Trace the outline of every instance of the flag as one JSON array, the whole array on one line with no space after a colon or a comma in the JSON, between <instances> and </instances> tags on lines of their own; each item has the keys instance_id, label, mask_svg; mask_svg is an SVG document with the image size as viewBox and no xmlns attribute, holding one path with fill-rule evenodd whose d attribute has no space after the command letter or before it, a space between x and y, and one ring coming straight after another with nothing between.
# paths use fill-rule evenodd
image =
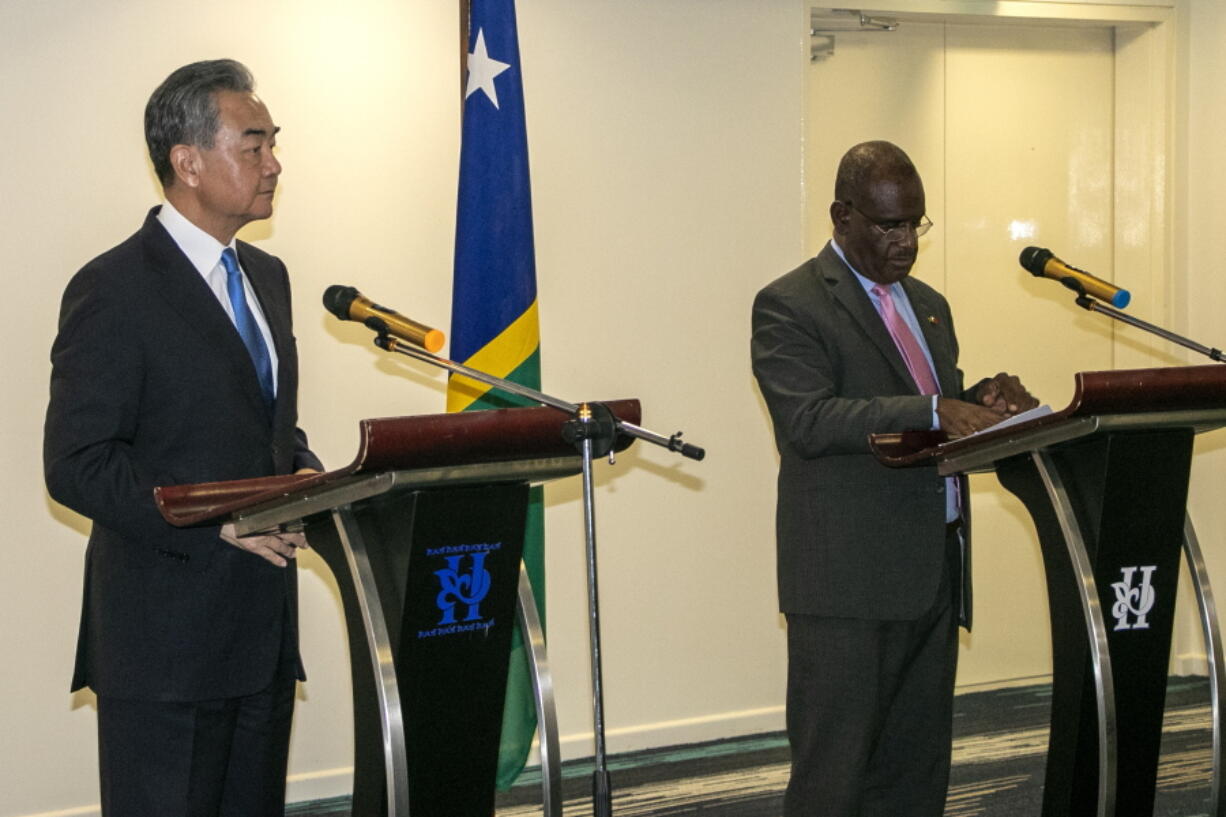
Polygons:
<instances>
[{"instance_id":1,"label":"flag","mask_svg":"<svg viewBox=\"0 0 1226 817\"><path fill-rule=\"evenodd\" d=\"M540 388L539 337L530 184L520 62L513 0L471 0L469 6L451 327L450 358L468 366L532 388ZM498 788L509 788L524 767L537 723L524 639L517 629L513 640L504 713L497 782ZM544 620L543 495L540 485L530 490L523 558L534 589L539 613ZM533 404L527 400L453 374L448 386L447 411L463 411Z\"/></svg>"}]
</instances>

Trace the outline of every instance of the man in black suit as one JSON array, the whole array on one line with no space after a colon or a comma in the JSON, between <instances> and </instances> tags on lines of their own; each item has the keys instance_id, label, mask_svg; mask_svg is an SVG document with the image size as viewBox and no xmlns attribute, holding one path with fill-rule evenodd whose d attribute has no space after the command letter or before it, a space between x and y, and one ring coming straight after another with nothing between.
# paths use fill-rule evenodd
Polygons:
<instances>
[{"instance_id":1,"label":"man in black suit","mask_svg":"<svg viewBox=\"0 0 1226 817\"><path fill-rule=\"evenodd\" d=\"M870 433L939 428L957 436L971 433L1037 404L1015 377L1002 373L965 390L957 363L958 349L947 301L932 288L907 276L917 256L918 238L930 227L920 175L904 152L888 142L870 142L852 147L840 162L831 212L834 238L818 256L764 288L753 303L753 368L771 416L780 457L777 516L778 579L781 611L787 616L789 656L787 722L793 767L783 806L786 817L935 817L942 814L948 781L958 624L970 625L968 493L965 478L942 479L933 467L890 469L876 462L867 444Z\"/></svg>"},{"instance_id":2,"label":"man in black suit","mask_svg":"<svg viewBox=\"0 0 1226 817\"><path fill-rule=\"evenodd\" d=\"M45 431L44 458L48 490L55 499L92 520L73 690L88 686L97 694L101 795L104 816L224 815L238 817L283 814L288 741L296 681L304 678L298 651L295 552L306 544L301 534L281 532L238 538L232 525L178 529L162 521L151 492L156 485L239 479L323 468L297 427L297 366L288 277L282 261L233 237L243 224L270 216L280 165L274 154L277 130L245 67L229 59L190 64L175 71L153 92L145 111L145 130L151 158L167 203L152 210L137 233L89 263L71 279L63 296Z\"/></svg>"}]
</instances>

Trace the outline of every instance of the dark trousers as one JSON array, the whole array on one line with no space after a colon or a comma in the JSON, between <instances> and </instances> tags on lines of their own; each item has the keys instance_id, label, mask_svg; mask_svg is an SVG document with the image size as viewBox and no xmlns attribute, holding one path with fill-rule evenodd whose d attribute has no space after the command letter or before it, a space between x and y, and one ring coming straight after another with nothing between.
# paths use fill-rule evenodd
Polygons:
<instances>
[{"instance_id":1,"label":"dark trousers","mask_svg":"<svg viewBox=\"0 0 1226 817\"><path fill-rule=\"evenodd\" d=\"M958 645L955 588L960 587L960 547L956 532L951 531L940 589L930 609L913 621L858 620L788 614L788 652L787 728L792 754L791 774L784 800L784 817L940 817L943 813L948 784L952 738L952 704Z\"/></svg>"},{"instance_id":2,"label":"dark trousers","mask_svg":"<svg viewBox=\"0 0 1226 817\"><path fill-rule=\"evenodd\" d=\"M98 722L102 815L109 817L283 817L288 748L295 692L294 677L280 677L264 691L241 698L188 702L130 700L98 696Z\"/></svg>"}]
</instances>

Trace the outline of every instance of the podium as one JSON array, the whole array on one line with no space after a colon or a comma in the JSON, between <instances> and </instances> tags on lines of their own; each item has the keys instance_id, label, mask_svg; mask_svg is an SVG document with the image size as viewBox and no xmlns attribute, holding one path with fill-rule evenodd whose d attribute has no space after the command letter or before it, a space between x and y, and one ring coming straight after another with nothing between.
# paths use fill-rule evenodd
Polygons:
<instances>
[{"instance_id":1,"label":"podium","mask_svg":"<svg viewBox=\"0 0 1226 817\"><path fill-rule=\"evenodd\" d=\"M350 466L325 473L157 488L154 495L165 519L177 526L233 522L239 534L300 527L338 581L347 627L353 691L354 739L353 817L488 817L494 812L494 786L511 638L518 609L534 670L543 659L543 638L527 577L520 570L528 485L581 473L580 455L561 435L568 415L550 407L531 407L450 414L362 420L358 453ZM538 676L537 706L539 718L547 814L560 811L556 721L552 719L551 687ZM615 416L634 424L640 420L638 400L608 402ZM619 435L613 448L623 451L633 440Z\"/></svg>"},{"instance_id":2,"label":"podium","mask_svg":"<svg viewBox=\"0 0 1226 817\"><path fill-rule=\"evenodd\" d=\"M1213 775L1209 815L1226 815L1221 796L1223 717L1221 698L1224 679L1221 640L1216 611L1200 549L1185 509L1194 435L1226 425L1226 365L1077 373L1074 399L1064 410L1007 428L955 440L943 440L936 431L877 435L870 441L880 461L893 466L935 464L942 475L994 470L1003 486L1020 498L1034 521L1043 556L1050 607L1053 669L1051 729L1044 789L1043 816L1151 817L1153 810L1181 545L1193 578L1209 660L1213 738Z\"/></svg>"}]
</instances>

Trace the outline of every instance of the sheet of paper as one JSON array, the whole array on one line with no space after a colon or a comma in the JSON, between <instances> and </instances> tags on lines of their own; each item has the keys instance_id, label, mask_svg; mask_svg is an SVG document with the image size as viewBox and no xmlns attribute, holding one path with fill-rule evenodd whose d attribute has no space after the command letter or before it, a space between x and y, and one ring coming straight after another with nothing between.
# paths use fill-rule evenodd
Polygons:
<instances>
[{"instance_id":1,"label":"sheet of paper","mask_svg":"<svg viewBox=\"0 0 1226 817\"><path fill-rule=\"evenodd\" d=\"M1022 412L968 436L971 437L989 432L993 432L1040 417L1052 414L1053 410L1050 405L1044 404L1030 410Z\"/></svg>"}]
</instances>

